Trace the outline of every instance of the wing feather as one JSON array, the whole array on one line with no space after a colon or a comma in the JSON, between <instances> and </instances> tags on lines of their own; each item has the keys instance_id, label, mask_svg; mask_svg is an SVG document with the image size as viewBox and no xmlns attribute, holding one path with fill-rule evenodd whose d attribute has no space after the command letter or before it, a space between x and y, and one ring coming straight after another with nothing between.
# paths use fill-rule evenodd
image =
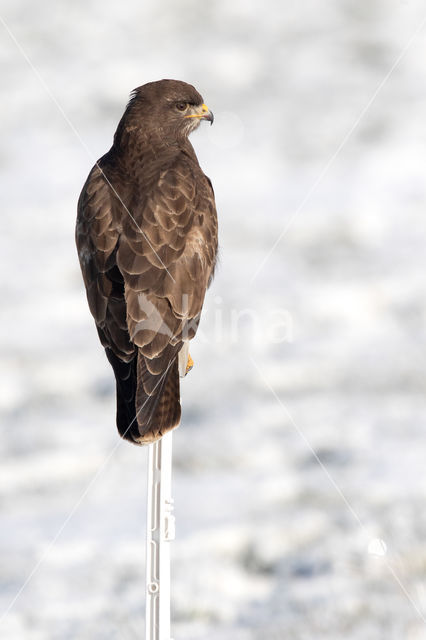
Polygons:
<instances>
[{"instance_id":1,"label":"wing feather","mask_svg":"<svg viewBox=\"0 0 426 640\"><path fill-rule=\"evenodd\" d=\"M175 163L159 173L159 178L146 193L146 185L134 185L124 198L128 209L116 197L109 183L114 183L114 174L106 179L97 164L91 172L79 200L76 240L90 308L117 379L117 424L122 435L136 441L149 441L177 425L180 415L177 357L184 341L193 337L197 329L206 290L213 274L217 247L217 229L213 190L196 162L181 154ZM118 176L116 188L123 186ZM126 427L128 421L136 425Z\"/></svg>"}]
</instances>

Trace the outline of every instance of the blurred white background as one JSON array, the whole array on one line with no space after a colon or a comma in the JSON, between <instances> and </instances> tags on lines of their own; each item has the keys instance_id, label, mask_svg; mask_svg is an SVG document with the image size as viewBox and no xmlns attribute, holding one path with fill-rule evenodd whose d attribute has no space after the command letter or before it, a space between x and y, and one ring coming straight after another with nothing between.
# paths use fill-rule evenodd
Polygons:
<instances>
[{"instance_id":1,"label":"blurred white background","mask_svg":"<svg viewBox=\"0 0 426 640\"><path fill-rule=\"evenodd\" d=\"M143 637L146 451L120 441L116 432L114 382L88 310L74 245L75 208L80 189L94 161L107 150L132 88L166 76L194 83L215 115L214 127L203 127L191 137L202 166L214 183L220 220L221 261L192 351L196 366L183 383L183 421L174 438L177 539L173 547L173 637L177 640L319 640L419 640L426 637L425 319L426 164L426 8L422 0L304 0L293 2L251 0L114 2L107 0L33 3L23 0L3 0L0 11L2 228L1 239L1 362L0 573L1 637L10 640L135 640ZM280 342L272 331L277 318L285 319Z\"/></svg>"}]
</instances>

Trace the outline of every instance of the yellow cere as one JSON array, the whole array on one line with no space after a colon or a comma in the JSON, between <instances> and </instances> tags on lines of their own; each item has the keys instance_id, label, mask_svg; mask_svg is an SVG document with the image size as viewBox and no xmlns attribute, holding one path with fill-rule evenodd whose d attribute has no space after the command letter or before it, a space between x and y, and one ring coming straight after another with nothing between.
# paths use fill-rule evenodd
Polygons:
<instances>
[{"instance_id":1,"label":"yellow cere","mask_svg":"<svg viewBox=\"0 0 426 640\"><path fill-rule=\"evenodd\" d=\"M203 117L207 112L208 114L209 110L206 104L203 104L201 107L201 113L191 114L185 116L186 118Z\"/></svg>"}]
</instances>

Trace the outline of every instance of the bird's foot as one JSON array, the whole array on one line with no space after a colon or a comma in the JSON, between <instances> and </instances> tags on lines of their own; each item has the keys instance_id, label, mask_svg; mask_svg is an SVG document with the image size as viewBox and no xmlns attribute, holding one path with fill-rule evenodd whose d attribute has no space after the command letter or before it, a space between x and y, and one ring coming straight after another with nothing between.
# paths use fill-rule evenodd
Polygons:
<instances>
[{"instance_id":1,"label":"bird's foot","mask_svg":"<svg viewBox=\"0 0 426 640\"><path fill-rule=\"evenodd\" d=\"M194 363L190 355L191 354L188 354L188 358L186 368L186 374L193 368L194 364Z\"/></svg>"}]
</instances>

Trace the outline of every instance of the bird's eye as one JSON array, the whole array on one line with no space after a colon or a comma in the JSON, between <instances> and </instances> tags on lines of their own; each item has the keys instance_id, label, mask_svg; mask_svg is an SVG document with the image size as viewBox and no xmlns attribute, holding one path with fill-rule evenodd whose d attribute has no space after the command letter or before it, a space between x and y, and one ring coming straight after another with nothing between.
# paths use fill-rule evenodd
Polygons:
<instances>
[{"instance_id":1,"label":"bird's eye","mask_svg":"<svg viewBox=\"0 0 426 640\"><path fill-rule=\"evenodd\" d=\"M186 110L187 106L187 103L183 102L179 102L177 103L176 104L176 108L177 110L182 111Z\"/></svg>"}]
</instances>

